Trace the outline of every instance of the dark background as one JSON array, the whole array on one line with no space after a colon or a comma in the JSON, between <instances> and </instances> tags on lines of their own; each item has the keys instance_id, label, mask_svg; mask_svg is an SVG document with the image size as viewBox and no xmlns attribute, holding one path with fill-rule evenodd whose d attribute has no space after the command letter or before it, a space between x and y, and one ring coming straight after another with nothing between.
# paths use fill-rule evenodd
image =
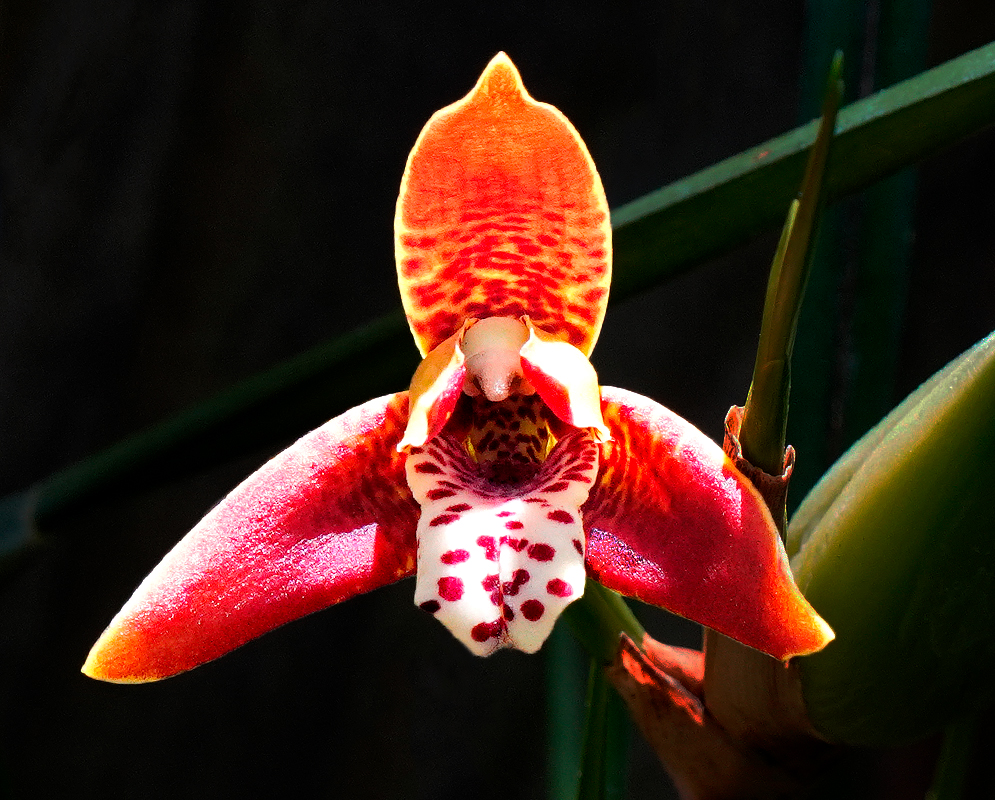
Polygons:
<instances>
[{"instance_id":1,"label":"dark background","mask_svg":"<svg viewBox=\"0 0 995 800\"><path fill-rule=\"evenodd\" d=\"M17 490L238 381L398 305L393 267L392 208L407 153L430 113L465 94L495 51L509 52L533 97L557 105L581 131L600 170L613 207L795 126L805 18L802 3L665 2L507 2L499 5L384 3L93 0L75 3L13 1L0 6L0 495ZM127 688L91 682L77 672L91 643L148 570L221 495L270 453L259 453L187 479L109 501L60 522L50 545L0 587L0 791L15 797L211 797L276 794L374 798L540 798L544 790L543 658L510 653L478 661L411 603L412 584L402 583L281 629L213 664L161 684ZM661 400L717 438L727 406L744 400L774 234L610 311L594 360L604 383L625 386ZM908 310L898 380L901 395L995 326L994 138L989 131L930 160L921 169ZM987 0L937 0L927 61L931 66L995 39L995 7ZM665 796L667 784L642 743L633 746L632 797ZM663 637L668 624L656 615L650 627Z\"/></svg>"}]
</instances>

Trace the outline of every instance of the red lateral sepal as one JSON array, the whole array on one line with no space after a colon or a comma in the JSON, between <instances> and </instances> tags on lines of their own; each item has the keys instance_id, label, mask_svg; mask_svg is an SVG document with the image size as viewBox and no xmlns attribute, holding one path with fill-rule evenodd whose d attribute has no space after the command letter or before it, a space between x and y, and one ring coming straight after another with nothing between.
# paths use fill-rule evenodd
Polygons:
<instances>
[{"instance_id":1,"label":"red lateral sepal","mask_svg":"<svg viewBox=\"0 0 995 800\"><path fill-rule=\"evenodd\" d=\"M785 552L769 512L753 486L738 472L719 447L688 422L648 398L616 388L602 386L602 410L613 441L604 445L599 477L583 510L587 534L587 563L590 576L615 591L667 609L782 660L820 650L833 638L833 633L803 597L792 579Z\"/></svg>"},{"instance_id":2,"label":"red lateral sepal","mask_svg":"<svg viewBox=\"0 0 995 800\"><path fill-rule=\"evenodd\" d=\"M404 454L396 451L408 415L407 392L376 399L351 410L304 436L245 480L184 537L144 581L92 649L82 672L92 677L113 682L143 682L164 678L203 664L280 625L412 574L415 566L415 534L418 510L404 479Z\"/></svg>"}]
</instances>

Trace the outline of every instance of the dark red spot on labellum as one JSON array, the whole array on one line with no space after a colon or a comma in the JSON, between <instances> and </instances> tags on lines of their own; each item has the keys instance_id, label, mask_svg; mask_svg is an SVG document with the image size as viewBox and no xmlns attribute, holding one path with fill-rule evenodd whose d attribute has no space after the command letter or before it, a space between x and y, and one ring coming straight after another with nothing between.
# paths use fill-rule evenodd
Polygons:
<instances>
[{"instance_id":1,"label":"dark red spot on labellum","mask_svg":"<svg viewBox=\"0 0 995 800\"><path fill-rule=\"evenodd\" d=\"M482 536L476 540L476 544L485 550L485 555L488 560L495 561L497 560L497 547L494 537Z\"/></svg>"},{"instance_id":2,"label":"dark red spot on labellum","mask_svg":"<svg viewBox=\"0 0 995 800\"><path fill-rule=\"evenodd\" d=\"M443 488L438 488L427 491L427 498L433 501L453 496L456 494L455 490Z\"/></svg>"},{"instance_id":3,"label":"dark red spot on labellum","mask_svg":"<svg viewBox=\"0 0 995 800\"><path fill-rule=\"evenodd\" d=\"M443 553L440 559L443 564L450 564L461 563L467 561L470 555L467 550L460 549L456 550L453 550Z\"/></svg>"},{"instance_id":4,"label":"dark red spot on labellum","mask_svg":"<svg viewBox=\"0 0 995 800\"><path fill-rule=\"evenodd\" d=\"M486 576L482 581L482 587L487 591L495 590L499 584L499 576L496 574L492 574Z\"/></svg>"},{"instance_id":5,"label":"dark red spot on labellum","mask_svg":"<svg viewBox=\"0 0 995 800\"><path fill-rule=\"evenodd\" d=\"M442 514L432 519L429 523L430 526L441 526L449 524L460 518L458 514Z\"/></svg>"},{"instance_id":6,"label":"dark red spot on labellum","mask_svg":"<svg viewBox=\"0 0 995 800\"><path fill-rule=\"evenodd\" d=\"M438 612L441 607L440 603L435 600L429 600L421 603L419 607L424 611L430 614L434 614Z\"/></svg>"},{"instance_id":7,"label":"dark red spot on labellum","mask_svg":"<svg viewBox=\"0 0 995 800\"><path fill-rule=\"evenodd\" d=\"M491 638L495 638L500 637L504 626L504 621L501 619L488 623L480 623L474 626L471 630L471 637L478 642L484 642Z\"/></svg>"},{"instance_id":8,"label":"dark red spot on labellum","mask_svg":"<svg viewBox=\"0 0 995 800\"><path fill-rule=\"evenodd\" d=\"M540 619L544 612L544 606L539 600L531 599L523 603L520 610L525 618L531 621L536 621Z\"/></svg>"},{"instance_id":9,"label":"dark red spot on labellum","mask_svg":"<svg viewBox=\"0 0 995 800\"><path fill-rule=\"evenodd\" d=\"M502 590L505 595L512 596L516 595L522 586L530 580L530 575L528 571L523 569L518 569L513 573L512 580L505 582L502 586Z\"/></svg>"},{"instance_id":10,"label":"dark red spot on labellum","mask_svg":"<svg viewBox=\"0 0 995 800\"><path fill-rule=\"evenodd\" d=\"M555 549L548 544L539 543L531 545L528 549L528 556L533 559L539 561L544 562L552 560L555 554Z\"/></svg>"},{"instance_id":11,"label":"dark red spot on labellum","mask_svg":"<svg viewBox=\"0 0 995 800\"><path fill-rule=\"evenodd\" d=\"M500 545L506 545L517 552L521 552L528 544L528 539L519 539L508 536L502 536L500 539Z\"/></svg>"},{"instance_id":12,"label":"dark red spot on labellum","mask_svg":"<svg viewBox=\"0 0 995 800\"><path fill-rule=\"evenodd\" d=\"M439 593L442 599L449 601L458 601L463 596L463 582L459 577L447 576L439 579L438 583Z\"/></svg>"},{"instance_id":13,"label":"dark red spot on labellum","mask_svg":"<svg viewBox=\"0 0 995 800\"><path fill-rule=\"evenodd\" d=\"M414 468L416 472L424 474L442 474L442 469L434 463L425 461L427 462L419 462Z\"/></svg>"},{"instance_id":14,"label":"dark red spot on labellum","mask_svg":"<svg viewBox=\"0 0 995 800\"><path fill-rule=\"evenodd\" d=\"M471 509L472 508L469 504L463 503L459 503L447 507L445 511L460 513Z\"/></svg>"},{"instance_id":15,"label":"dark red spot on labellum","mask_svg":"<svg viewBox=\"0 0 995 800\"><path fill-rule=\"evenodd\" d=\"M573 592L572 587L568 583L558 578L550 580L547 584L547 592L552 595L563 598L571 596Z\"/></svg>"},{"instance_id":16,"label":"dark red spot on labellum","mask_svg":"<svg viewBox=\"0 0 995 800\"><path fill-rule=\"evenodd\" d=\"M574 519L572 515L566 511L561 509L557 509L547 514L547 518L552 521L567 524L573 523Z\"/></svg>"},{"instance_id":17,"label":"dark red spot on labellum","mask_svg":"<svg viewBox=\"0 0 995 800\"><path fill-rule=\"evenodd\" d=\"M515 520L510 520L505 523L506 529L515 530L521 529L525 526L522 522Z\"/></svg>"},{"instance_id":18,"label":"dark red spot on labellum","mask_svg":"<svg viewBox=\"0 0 995 800\"><path fill-rule=\"evenodd\" d=\"M559 481L542 488L542 491L549 492L557 492L562 491L568 488L569 484L567 481Z\"/></svg>"},{"instance_id":19,"label":"dark red spot on labellum","mask_svg":"<svg viewBox=\"0 0 995 800\"><path fill-rule=\"evenodd\" d=\"M579 554L583 555L583 547L581 542L577 539L573 539L572 542L575 549Z\"/></svg>"}]
</instances>

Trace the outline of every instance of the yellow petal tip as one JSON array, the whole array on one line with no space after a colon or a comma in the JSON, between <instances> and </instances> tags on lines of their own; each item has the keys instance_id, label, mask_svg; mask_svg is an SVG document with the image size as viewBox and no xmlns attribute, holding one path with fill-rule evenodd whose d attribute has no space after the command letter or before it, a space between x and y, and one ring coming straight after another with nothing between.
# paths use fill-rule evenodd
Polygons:
<instances>
[{"instance_id":1,"label":"yellow petal tip","mask_svg":"<svg viewBox=\"0 0 995 800\"><path fill-rule=\"evenodd\" d=\"M481 75L474 93L482 92L486 94L499 94L504 95L517 94L527 98L528 94L524 87L519 71L505 52L501 51L492 58Z\"/></svg>"}]
</instances>

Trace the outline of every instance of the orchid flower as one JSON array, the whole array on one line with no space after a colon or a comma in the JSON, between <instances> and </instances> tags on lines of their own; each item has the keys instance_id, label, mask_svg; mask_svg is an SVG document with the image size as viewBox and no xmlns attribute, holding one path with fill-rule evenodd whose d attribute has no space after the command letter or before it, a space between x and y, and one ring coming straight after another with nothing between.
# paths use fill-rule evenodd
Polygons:
<instances>
[{"instance_id":1,"label":"orchid flower","mask_svg":"<svg viewBox=\"0 0 995 800\"><path fill-rule=\"evenodd\" d=\"M533 653L543 644L562 609L582 596L587 579L689 618L782 660L821 649L834 635L795 588L774 522L758 493L714 443L682 419L650 399L619 389L599 386L588 357L598 336L607 303L611 256L609 213L600 179L579 133L557 109L530 98L513 63L503 53L494 57L469 95L436 113L421 132L407 163L396 208L395 241L399 284L410 328L424 357L407 391L375 399L336 417L280 453L229 494L153 570L96 643L82 671L93 677L122 683L160 679L203 664L286 622L415 573L415 603L447 626L474 654L486 655L505 647Z\"/></svg>"}]
</instances>

